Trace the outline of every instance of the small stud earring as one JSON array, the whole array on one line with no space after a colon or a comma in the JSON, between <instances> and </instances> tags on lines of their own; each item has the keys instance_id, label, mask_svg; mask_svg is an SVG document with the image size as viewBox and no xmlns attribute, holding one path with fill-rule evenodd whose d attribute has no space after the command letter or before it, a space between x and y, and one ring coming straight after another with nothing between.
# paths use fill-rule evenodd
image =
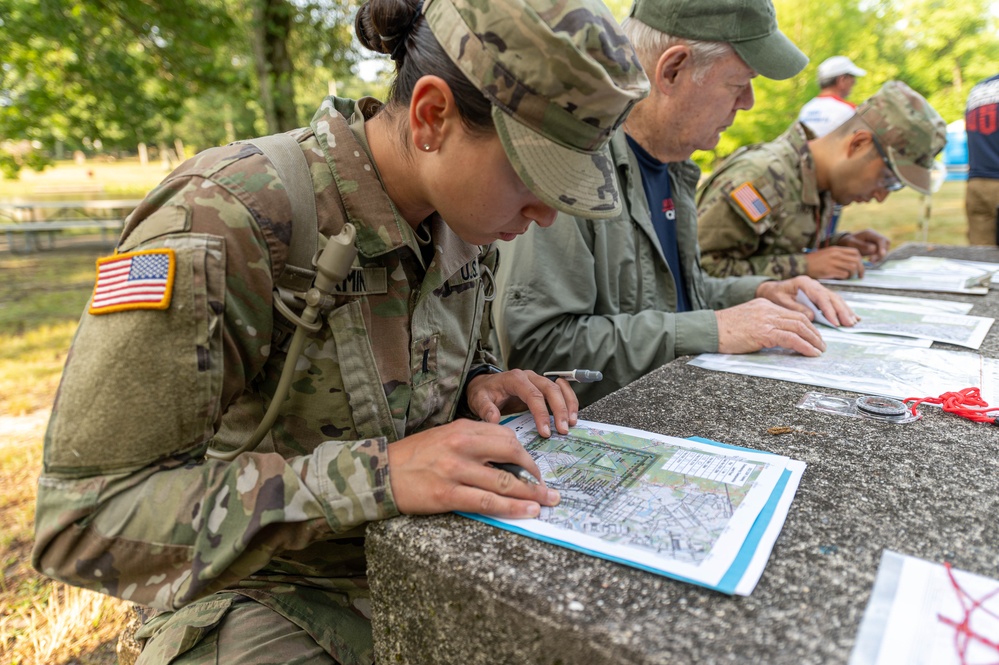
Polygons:
<instances>
[{"instance_id":1,"label":"small stud earring","mask_svg":"<svg viewBox=\"0 0 999 665\"><path fill-rule=\"evenodd\" d=\"M424 150L429 152L431 150L431 146L429 144L425 144L422 146Z\"/></svg>"}]
</instances>

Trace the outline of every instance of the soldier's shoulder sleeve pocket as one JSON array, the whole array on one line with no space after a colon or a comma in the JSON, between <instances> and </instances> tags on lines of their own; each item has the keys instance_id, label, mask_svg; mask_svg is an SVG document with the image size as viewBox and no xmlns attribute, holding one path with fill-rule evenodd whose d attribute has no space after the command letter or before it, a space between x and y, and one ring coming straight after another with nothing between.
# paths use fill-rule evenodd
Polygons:
<instances>
[{"instance_id":1,"label":"soldier's shoulder sleeve pocket","mask_svg":"<svg viewBox=\"0 0 999 665\"><path fill-rule=\"evenodd\" d=\"M734 185L726 196L726 200L738 216L744 220L753 228L756 233L761 234L771 227L774 207L765 193L770 190L758 182L746 181Z\"/></svg>"},{"instance_id":2,"label":"soldier's shoulder sleeve pocket","mask_svg":"<svg viewBox=\"0 0 999 665\"><path fill-rule=\"evenodd\" d=\"M45 462L47 472L81 476L137 468L181 451L191 450L211 437L219 407L222 364L222 322L225 300L225 265L224 238L208 235L182 235L167 237L101 262L108 268L106 276L98 273L92 302L84 314L68 357L46 437Z\"/></svg>"}]
</instances>

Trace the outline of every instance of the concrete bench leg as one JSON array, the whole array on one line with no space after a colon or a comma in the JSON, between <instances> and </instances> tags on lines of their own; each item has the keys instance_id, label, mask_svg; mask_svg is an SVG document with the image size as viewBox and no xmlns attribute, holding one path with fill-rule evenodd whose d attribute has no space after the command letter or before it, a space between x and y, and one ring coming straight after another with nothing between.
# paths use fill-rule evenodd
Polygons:
<instances>
[{"instance_id":1,"label":"concrete bench leg","mask_svg":"<svg viewBox=\"0 0 999 665\"><path fill-rule=\"evenodd\" d=\"M118 660L118 665L134 665L136 661L141 653L143 645L135 639L134 635L141 627L145 620L144 616L138 606L133 605L130 611L131 616L129 621L122 632L119 636L116 646L116 652Z\"/></svg>"}]
</instances>

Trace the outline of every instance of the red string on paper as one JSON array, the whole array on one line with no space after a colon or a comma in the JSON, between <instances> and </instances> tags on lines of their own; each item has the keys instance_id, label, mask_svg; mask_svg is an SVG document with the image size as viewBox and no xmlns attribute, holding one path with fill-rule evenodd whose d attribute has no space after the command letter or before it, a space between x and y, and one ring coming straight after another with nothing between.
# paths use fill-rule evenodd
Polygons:
<instances>
[{"instance_id":1,"label":"red string on paper","mask_svg":"<svg viewBox=\"0 0 999 665\"><path fill-rule=\"evenodd\" d=\"M920 403L939 404L945 412L953 413L957 415L976 422L990 423L998 426L997 418L987 414L991 412L999 412L999 407L989 407L988 403L981 399L980 388L969 387L956 392L947 392L938 397L925 397L921 398L911 397L903 400L906 405L910 402L914 402L910 408L913 415L917 415L916 408Z\"/></svg>"},{"instance_id":2,"label":"red string on paper","mask_svg":"<svg viewBox=\"0 0 999 665\"><path fill-rule=\"evenodd\" d=\"M944 565L951 583L964 613L964 617L960 621L938 614L938 621L955 628L954 645L961 665L967 665L967 653L970 643L974 641L985 646L999 654L999 643L973 632L970 626L972 615L978 609L994 618L999 619L999 615L982 605L999 593L999 586L978 600L973 599L959 584L954 575L950 564L945 561Z\"/></svg>"}]
</instances>

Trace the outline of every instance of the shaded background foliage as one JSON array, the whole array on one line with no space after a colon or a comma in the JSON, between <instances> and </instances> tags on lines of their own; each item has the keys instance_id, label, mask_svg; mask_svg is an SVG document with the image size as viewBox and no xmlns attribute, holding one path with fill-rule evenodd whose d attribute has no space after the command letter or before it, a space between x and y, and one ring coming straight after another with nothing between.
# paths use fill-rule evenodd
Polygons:
<instances>
[{"instance_id":1,"label":"shaded background foliage","mask_svg":"<svg viewBox=\"0 0 999 665\"><path fill-rule=\"evenodd\" d=\"M306 123L322 98L334 88L343 96L385 95L387 62L380 77L359 77L359 65L374 58L353 40L353 17L360 0L0 0L0 167L9 175L24 165L38 167L43 158L60 157L69 150L134 152L140 143L174 147L180 139L188 153L237 139L289 129ZM789 81L756 80L756 109L739 115L715 151L694 156L704 167L744 144L773 139L793 121L800 106L818 91L814 68L829 55L846 54L870 73L859 80L851 99L857 103L877 91L886 80L901 79L926 96L948 122L961 118L968 90L975 82L999 72L999 4L993 0L964 0L958 3L941 0L775 0L780 27L812 58L807 68ZM606 0L619 19L627 13L631 0Z\"/></svg>"},{"instance_id":2,"label":"shaded background foliage","mask_svg":"<svg viewBox=\"0 0 999 665\"><path fill-rule=\"evenodd\" d=\"M963 0L959 3L940 0L854 0L816 1L774 0L780 27L811 59L805 70L787 81L775 81L759 78L755 80L756 105L753 110L739 114L734 125L724 134L716 151L695 155L698 162L709 167L716 158L725 156L742 145L770 140L782 132L794 121L801 106L819 91L816 73L818 64L832 55L846 55L869 74L859 78L849 100L858 103L875 93L888 80L902 80L926 97L948 123L962 118L968 92L976 82L999 73L999 3L989 0Z\"/></svg>"},{"instance_id":3,"label":"shaded background foliage","mask_svg":"<svg viewBox=\"0 0 999 665\"><path fill-rule=\"evenodd\" d=\"M306 121L333 81L344 80L346 91L359 91L353 70L359 58L351 24L357 3L347 0L0 0L0 138L9 154L13 142L30 141L50 155L75 150L134 151L139 143L174 145L179 138L193 151L239 138L296 128Z\"/></svg>"}]
</instances>

